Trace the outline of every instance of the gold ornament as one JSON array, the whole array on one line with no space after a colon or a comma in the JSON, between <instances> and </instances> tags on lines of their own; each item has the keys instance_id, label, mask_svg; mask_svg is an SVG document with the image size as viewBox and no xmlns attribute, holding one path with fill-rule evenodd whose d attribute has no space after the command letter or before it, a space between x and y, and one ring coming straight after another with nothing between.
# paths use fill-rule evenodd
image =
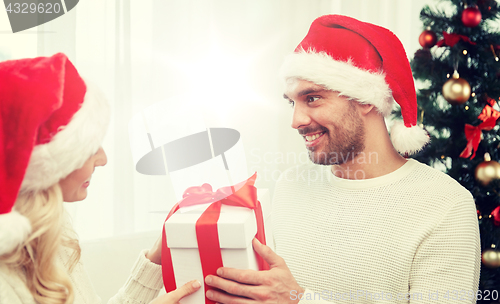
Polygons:
<instances>
[{"instance_id":1,"label":"gold ornament","mask_svg":"<svg viewBox=\"0 0 500 304\"><path fill-rule=\"evenodd\" d=\"M442 88L442 93L445 99L452 105L459 105L465 103L470 98L471 94L471 88L469 83L464 79L459 77L458 71L455 71L452 78L445 82Z\"/></svg>"},{"instance_id":2,"label":"gold ornament","mask_svg":"<svg viewBox=\"0 0 500 304\"><path fill-rule=\"evenodd\" d=\"M484 186L488 185L492 180L496 179L500 179L500 165L497 161L492 161L489 153L485 153L484 157L485 161L480 163L475 170L475 179L479 182Z\"/></svg>"},{"instance_id":3,"label":"gold ornament","mask_svg":"<svg viewBox=\"0 0 500 304\"><path fill-rule=\"evenodd\" d=\"M497 251L490 249L486 250L482 253L482 263L489 268L496 268L500 267L500 253Z\"/></svg>"}]
</instances>

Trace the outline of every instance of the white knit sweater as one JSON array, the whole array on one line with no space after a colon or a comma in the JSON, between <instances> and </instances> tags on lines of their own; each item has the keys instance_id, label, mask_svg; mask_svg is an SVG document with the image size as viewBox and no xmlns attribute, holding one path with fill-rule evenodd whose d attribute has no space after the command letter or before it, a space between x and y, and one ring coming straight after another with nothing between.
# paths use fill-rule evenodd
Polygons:
<instances>
[{"instance_id":1,"label":"white knit sweater","mask_svg":"<svg viewBox=\"0 0 500 304\"><path fill-rule=\"evenodd\" d=\"M118 292L114 297L109 300L108 304L145 304L149 303L156 297L163 286L161 274L161 266L153 263L145 257L147 250L143 250L140 254L138 259L132 269L131 274L124 286ZM21 269L12 269L8 268L4 265L0 265L0 304L35 304L34 298L26 287L25 280L25 276ZM97 304L101 303L101 299L97 296L81 261L76 266L70 276L74 288L75 296L74 304ZM70 253L69 249L62 249L58 257L58 261L63 263L69 259Z\"/></svg>"},{"instance_id":2,"label":"white knit sweater","mask_svg":"<svg viewBox=\"0 0 500 304\"><path fill-rule=\"evenodd\" d=\"M476 303L475 293L478 286L480 267L480 244L478 224L474 200L470 193L449 176L414 160L410 159L399 169L389 174L372 179L352 180L335 177L328 166L307 165L295 167L284 172L276 187L273 205L273 215L275 246L277 254L283 257L300 286L307 290L299 303L373 303L381 301L387 303ZM292 290L289 297L296 299L300 295Z\"/></svg>"}]
</instances>

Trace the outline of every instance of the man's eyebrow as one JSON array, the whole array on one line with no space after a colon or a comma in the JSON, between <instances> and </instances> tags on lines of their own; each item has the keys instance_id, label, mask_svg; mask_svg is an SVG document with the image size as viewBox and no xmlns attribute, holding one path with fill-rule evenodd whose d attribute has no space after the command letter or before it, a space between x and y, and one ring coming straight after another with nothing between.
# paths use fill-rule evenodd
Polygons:
<instances>
[{"instance_id":1,"label":"man's eyebrow","mask_svg":"<svg viewBox=\"0 0 500 304\"><path fill-rule=\"evenodd\" d=\"M298 97L300 97L308 94L315 93L321 93L319 92L327 91L327 89L321 88L306 88L298 93ZM285 94L283 94L283 98L288 100L292 100Z\"/></svg>"},{"instance_id":2,"label":"man's eyebrow","mask_svg":"<svg viewBox=\"0 0 500 304\"><path fill-rule=\"evenodd\" d=\"M298 93L299 98L300 97L304 95L307 95L313 93L317 93L322 92L327 90L323 88L306 88Z\"/></svg>"}]
</instances>

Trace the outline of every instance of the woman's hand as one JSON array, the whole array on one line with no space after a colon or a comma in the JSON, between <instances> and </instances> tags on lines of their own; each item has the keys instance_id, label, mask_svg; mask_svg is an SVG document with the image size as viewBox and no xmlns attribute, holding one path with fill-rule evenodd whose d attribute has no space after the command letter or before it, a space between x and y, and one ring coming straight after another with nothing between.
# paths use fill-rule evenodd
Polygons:
<instances>
[{"instance_id":1,"label":"woman's hand","mask_svg":"<svg viewBox=\"0 0 500 304\"><path fill-rule=\"evenodd\" d=\"M200 289L201 285L196 279L187 283L173 291L169 293L160 296L153 300L150 304L176 304L183 298L191 294Z\"/></svg>"},{"instance_id":2,"label":"woman's hand","mask_svg":"<svg viewBox=\"0 0 500 304\"><path fill-rule=\"evenodd\" d=\"M160 236L153 246L148 252L146 255L146 258L150 260L152 262L156 264L161 265L161 254L162 240L162 236Z\"/></svg>"}]
</instances>

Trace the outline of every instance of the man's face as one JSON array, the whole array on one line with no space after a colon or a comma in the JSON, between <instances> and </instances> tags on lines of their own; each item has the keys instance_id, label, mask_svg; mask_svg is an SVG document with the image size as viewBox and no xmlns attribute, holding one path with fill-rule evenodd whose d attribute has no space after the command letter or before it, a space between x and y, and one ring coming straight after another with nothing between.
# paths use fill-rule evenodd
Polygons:
<instances>
[{"instance_id":1,"label":"man's face","mask_svg":"<svg viewBox=\"0 0 500 304\"><path fill-rule=\"evenodd\" d=\"M314 163L324 165L339 165L353 159L356 155L364 150L364 124L359 115L357 103L339 95L335 92L326 89L322 86L300 79L288 80L284 96L294 106L292 125L304 138L306 147L309 151L309 157Z\"/></svg>"}]
</instances>

